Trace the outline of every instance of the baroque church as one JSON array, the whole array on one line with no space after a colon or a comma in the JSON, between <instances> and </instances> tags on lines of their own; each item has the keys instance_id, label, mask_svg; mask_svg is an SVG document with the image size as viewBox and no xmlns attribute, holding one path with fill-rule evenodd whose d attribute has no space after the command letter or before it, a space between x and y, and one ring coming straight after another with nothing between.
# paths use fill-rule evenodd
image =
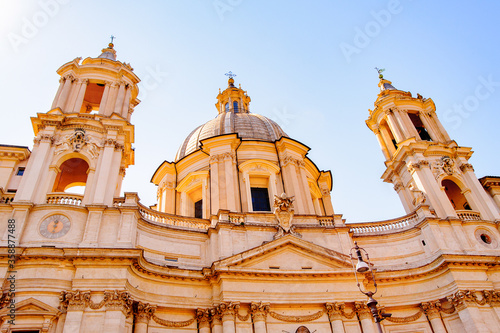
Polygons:
<instances>
[{"instance_id":1,"label":"baroque church","mask_svg":"<svg viewBox=\"0 0 500 333\"><path fill-rule=\"evenodd\" d=\"M473 150L458 145L448 134L439 120L433 100L398 89L380 74L379 92L365 122L382 149L386 167L381 179L393 185L407 213L404 217L352 225L335 212L331 202L332 174L321 170L308 156L309 146L287 135L276 122L251 111L250 97L230 76L227 87L216 96L216 117L195 129L184 140L172 162L161 163L150 180L157 186L157 203L149 208L141 203L137 193L127 192L121 197L121 186L127 167L134 164L134 136L133 113L138 104L138 78L129 64L118 61L112 43L97 58L75 59L59 67L60 83L50 110L34 114L31 120L34 131L33 148L0 144L0 202L1 268L4 276L0 301L0 332L49 333L99 332L114 333L372 333L379 332L461 333L500 332L500 177L477 178L469 161ZM82 196L71 192L75 186L85 187Z\"/></svg>"}]
</instances>

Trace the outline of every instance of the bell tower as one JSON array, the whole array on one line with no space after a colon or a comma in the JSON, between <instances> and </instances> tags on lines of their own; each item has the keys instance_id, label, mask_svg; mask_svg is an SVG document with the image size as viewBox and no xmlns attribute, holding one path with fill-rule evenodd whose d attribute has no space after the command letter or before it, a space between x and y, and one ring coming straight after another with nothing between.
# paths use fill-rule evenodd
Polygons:
<instances>
[{"instance_id":1,"label":"bell tower","mask_svg":"<svg viewBox=\"0 0 500 333\"><path fill-rule=\"evenodd\" d=\"M55 97L50 111L31 118L35 136L33 151L15 197L15 201L37 204L56 203L63 198L76 201L80 204L112 205L114 196L119 195L126 168L135 162L132 146L134 139L134 126L129 122L135 107L140 102L137 98L139 78L135 75L130 65L116 60L116 54L113 43L109 44L96 59L89 57L81 61L80 57L61 66L57 72L60 76L60 85ZM80 188L81 195L67 196L76 185Z\"/></svg>"},{"instance_id":2,"label":"bell tower","mask_svg":"<svg viewBox=\"0 0 500 333\"><path fill-rule=\"evenodd\" d=\"M411 93L396 89L389 80L385 80L379 69L379 85L380 91L374 104L375 108L369 111L369 116L366 123L376 136L385 158L385 164L387 168L382 177L385 182L392 183L400 198L407 213L413 212L421 206L428 206L439 218L469 218L487 220L500 220L499 212L490 196L486 193L475 175L473 167L468 161L472 154L471 148L458 146L456 142L451 139L436 115L436 108L432 99L423 97L419 94L414 98Z\"/></svg>"}]
</instances>

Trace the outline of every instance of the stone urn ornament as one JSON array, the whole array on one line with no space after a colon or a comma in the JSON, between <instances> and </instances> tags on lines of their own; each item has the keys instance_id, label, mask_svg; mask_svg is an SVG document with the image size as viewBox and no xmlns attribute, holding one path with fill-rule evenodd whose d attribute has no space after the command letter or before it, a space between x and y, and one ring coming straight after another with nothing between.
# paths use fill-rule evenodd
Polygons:
<instances>
[{"instance_id":1,"label":"stone urn ornament","mask_svg":"<svg viewBox=\"0 0 500 333\"><path fill-rule=\"evenodd\" d=\"M274 203L273 205L274 209L274 213L278 221L278 225L279 229L277 234L273 237L276 239L286 234L292 234L300 237L300 235L294 231L294 227L292 223L293 218L294 214L294 210L293 206L294 196L290 197L287 197L286 193L282 193L281 196L274 195Z\"/></svg>"}]
</instances>

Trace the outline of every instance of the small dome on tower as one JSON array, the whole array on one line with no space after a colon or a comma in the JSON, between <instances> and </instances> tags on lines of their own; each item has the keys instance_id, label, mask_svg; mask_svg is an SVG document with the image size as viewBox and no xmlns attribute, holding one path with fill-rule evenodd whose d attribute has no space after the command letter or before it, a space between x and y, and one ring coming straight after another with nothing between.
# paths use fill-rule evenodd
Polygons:
<instances>
[{"instance_id":1,"label":"small dome on tower","mask_svg":"<svg viewBox=\"0 0 500 333\"><path fill-rule=\"evenodd\" d=\"M101 55L98 56L98 58L104 58L116 61L116 52L113 47L114 47L114 45L113 43L109 43L107 48L102 49L102 51Z\"/></svg>"}]
</instances>

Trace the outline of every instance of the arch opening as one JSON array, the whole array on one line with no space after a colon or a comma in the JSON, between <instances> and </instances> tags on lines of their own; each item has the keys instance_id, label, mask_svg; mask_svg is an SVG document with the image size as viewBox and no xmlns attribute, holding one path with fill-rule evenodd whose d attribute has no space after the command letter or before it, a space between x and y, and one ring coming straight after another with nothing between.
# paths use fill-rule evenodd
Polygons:
<instances>
[{"instance_id":1,"label":"arch opening","mask_svg":"<svg viewBox=\"0 0 500 333\"><path fill-rule=\"evenodd\" d=\"M444 179L441 184L444 188L445 192L453 206L455 210L472 210L472 209L467 201L460 188L455 182L449 179Z\"/></svg>"},{"instance_id":2,"label":"arch opening","mask_svg":"<svg viewBox=\"0 0 500 333\"><path fill-rule=\"evenodd\" d=\"M53 192L68 192L82 194L84 193L87 180L88 173L89 167L88 163L84 160L80 158L72 158L67 160L61 164L59 173L56 177L53 188Z\"/></svg>"}]
</instances>

